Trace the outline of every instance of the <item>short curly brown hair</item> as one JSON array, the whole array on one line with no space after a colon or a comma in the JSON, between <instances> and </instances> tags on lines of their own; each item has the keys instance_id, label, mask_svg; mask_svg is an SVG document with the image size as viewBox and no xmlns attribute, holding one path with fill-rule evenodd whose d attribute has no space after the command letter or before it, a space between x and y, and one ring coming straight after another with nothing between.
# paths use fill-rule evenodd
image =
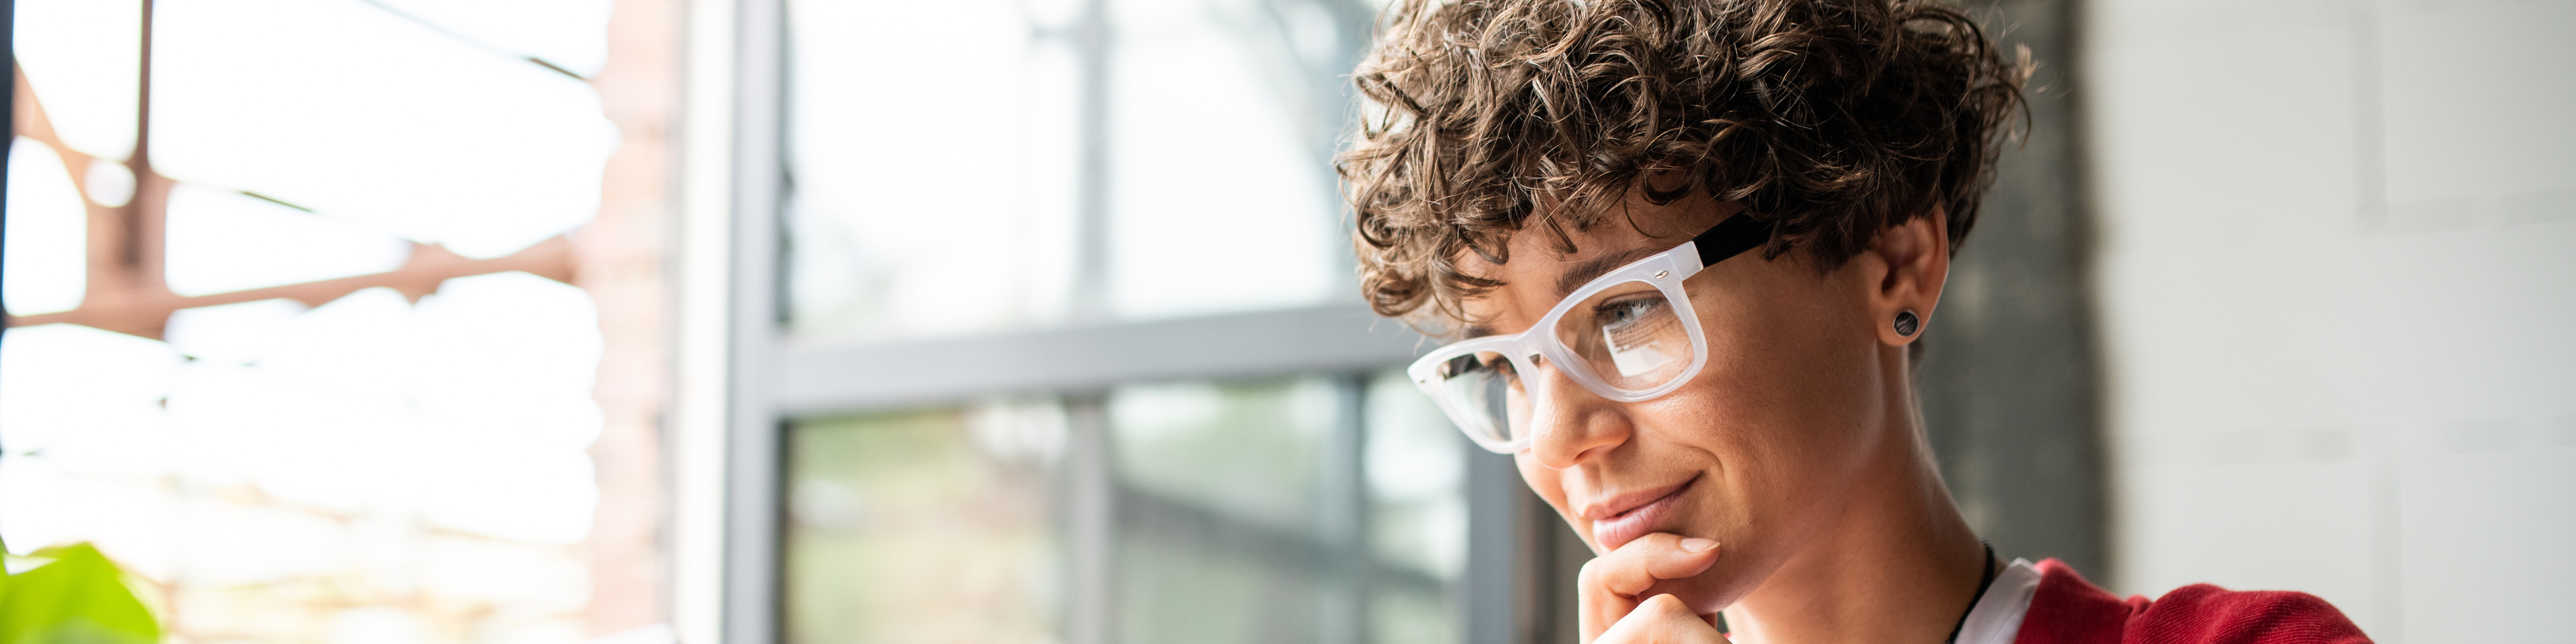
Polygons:
<instances>
[{"instance_id":1,"label":"short curly brown hair","mask_svg":"<svg viewBox=\"0 0 2576 644\"><path fill-rule=\"evenodd\" d=\"M2022 111L2022 85L2031 66L2026 48L2008 62L1979 26L1959 9L1919 0L1405 0L1387 11L1376 46L1354 77L1371 110L1336 164L1354 211L1354 240L1365 294L1378 314L1401 318L1430 309L1460 321L1459 300L1486 292L1500 283L1462 272L1457 263L1467 251L1503 264L1510 236L1536 222L1562 253L1574 250L1565 228L1587 229L1634 187L1653 203L1668 204L1699 190L1776 225L1765 255L1773 258L1802 244L1829 268L1864 250L1876 231L1943 206L1954 250L1973 224L1999 148ZM1638 183L1649 174L1681 177L1670 191Z\"/></svg>"}]
</instances>

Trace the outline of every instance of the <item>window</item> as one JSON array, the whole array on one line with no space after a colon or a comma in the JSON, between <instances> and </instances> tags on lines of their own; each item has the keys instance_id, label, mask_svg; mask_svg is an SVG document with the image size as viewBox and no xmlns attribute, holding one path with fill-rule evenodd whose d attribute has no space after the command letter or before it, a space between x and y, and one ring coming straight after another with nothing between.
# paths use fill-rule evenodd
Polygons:
<instances>
[{"instance_id":1,"label":"window","mask_svg":"<svg viewBox=\"0 0 2576 644\"><path fill-rule=\"evenodd\" d=\"M1462 464L1470 449L1395 371L1367 375L1164 381L1116 386L1100 394L794 420L786 431L785 631L792 642L970 641L993 642L1062 641L1069 610L1106 606L1116 642L1460 641L1457 586L1464 564L1467 525ZM1075 549L1088 507L1076 499L1085 467L1067 462L1076 431L1097 432L1107 446L1107 549ZM1075 588L1070 558L1106 556L1105 590ZM1111 601L1087 604L1068 595L1102 591Z\"/></svg>"},{"instance_id":2,"label":"window","mask_svg":"<svg viewBox=\"0 0 2576 644\"><path fill-rule=\"evenodd\" d=\"M743 166L699 180L747 196L704 217L728 217L725 291L700 296L739 305L777 294L776 316L734 317L721 340L738 369L725 392L729 530L723 538L727 637L795 642L1503 642L1547 624L1521 618L1524 550L1556 543L1505 459L1476 451L1393 370L1412 357L1420 338L1357 303L1330 160L1354 103L1345 87L1377 5L1326 0L893 3L783 0L740 5L735 58ZM1473 523L1496 537L1470 543Z\"/></svg>"},{"instance_id":3,"label":"window","mask_svg":"<svg viewBox=\"0 0 2576 644\"><path fill-rule=\"evenodd\" d=\"M9 155L5 285L8 331L0 337L0 533L18 553L65 541L90 540L148 582L168 631L181 641L576 642L607 636L663 642L657 428L661 307L655 242L665 177L661 128L673 118L674 41L666 2L570 0L500 5L387 0L127 1L36 0L17 3L15 137Z\"/></svg>"}]
</instances>

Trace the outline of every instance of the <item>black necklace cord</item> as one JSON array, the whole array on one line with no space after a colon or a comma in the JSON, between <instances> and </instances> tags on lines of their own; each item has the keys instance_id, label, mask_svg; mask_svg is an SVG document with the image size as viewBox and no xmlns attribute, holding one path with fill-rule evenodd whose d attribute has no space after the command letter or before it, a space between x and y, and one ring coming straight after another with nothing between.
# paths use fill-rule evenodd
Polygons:
<instances>
[{"instance_id":1,"label":"black necklace cord","mask_svg":"<svg viewBox=\"0 0 2576 644\"><path fill-rule=\"evenodd\" d=\"M1944 644L1955 644L1964 626L1965 621L1987 592L1997 576L1995 555L1990 543L1981 541L1984 551L1984 564L1980 582L1966 609L1961 614L1949 635Z\"/></svg>"}]
</instances>

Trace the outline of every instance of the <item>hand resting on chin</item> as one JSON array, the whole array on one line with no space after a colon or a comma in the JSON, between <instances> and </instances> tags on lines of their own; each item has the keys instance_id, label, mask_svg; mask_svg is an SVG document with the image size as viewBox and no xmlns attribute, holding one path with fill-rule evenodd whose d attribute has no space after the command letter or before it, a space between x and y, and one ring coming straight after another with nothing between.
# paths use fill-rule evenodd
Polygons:
<instances>
[{"instance_id":1,"label":"hand resting on chin","mask_svg":"<svg viewBox=\"0 0 2576 644\"><path fill-rule=\"evenodd\" d=\"M1728 640L1717 631L1710 617L1694 614L1679 598L1665 593L1640 598L1660 580L1689 578L1709 569L1718 559L1718 544L1709 539L1685 538L1669 533L1656 533L1640 537L1584 565L1578 578L1580 607L1579 624L1583 644L1728 644Z\"/></svg>"}]
</instances>

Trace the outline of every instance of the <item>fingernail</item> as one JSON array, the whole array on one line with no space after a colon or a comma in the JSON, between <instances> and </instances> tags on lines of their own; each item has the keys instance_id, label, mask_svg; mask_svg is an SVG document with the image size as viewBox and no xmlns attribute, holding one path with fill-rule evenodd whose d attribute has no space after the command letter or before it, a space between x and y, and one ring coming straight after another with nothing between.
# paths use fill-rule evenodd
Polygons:
<instances>
[{"instance_id":1,"label":"fingernail","mask_svg":"<svg viewBox=\"0 0 2576 644\"><path fill-rule=\"evenodd\" d=\"M1686 551L1694 553L1704 552L1713 548L1718 544L1714 540L1705 538L1686 538L1680 541L1680 547Z\"/></svg>"}]
</instances>

